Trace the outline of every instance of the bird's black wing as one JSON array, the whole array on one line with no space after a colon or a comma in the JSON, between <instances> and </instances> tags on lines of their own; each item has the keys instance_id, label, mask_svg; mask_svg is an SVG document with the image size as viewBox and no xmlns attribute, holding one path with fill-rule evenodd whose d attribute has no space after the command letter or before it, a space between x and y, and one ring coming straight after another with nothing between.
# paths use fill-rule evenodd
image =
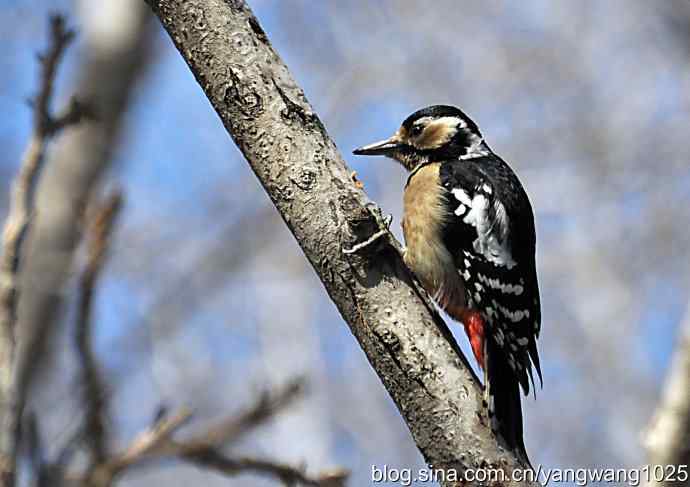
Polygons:
<instances>
[{"instance_id":1,"label":"bird's black wing","mask_svg":"<svg viewBox=\"0 0 690 487\"><path fill-rule=\"evenodd\" d=\"M447 219L444 235L446 247L453 252L458 270L465 283L468 306L481 312L489 327L491 337L497 349L502 351L513 373L527 394L533 363L541 381L541 373L536 345L541 319L539 294L535 264L535 231L533 215L529 200L517 177L506 163L494 154L480 157L443 162L440 169L441 184L446 189Z\"/></svg>"}]
</instances>

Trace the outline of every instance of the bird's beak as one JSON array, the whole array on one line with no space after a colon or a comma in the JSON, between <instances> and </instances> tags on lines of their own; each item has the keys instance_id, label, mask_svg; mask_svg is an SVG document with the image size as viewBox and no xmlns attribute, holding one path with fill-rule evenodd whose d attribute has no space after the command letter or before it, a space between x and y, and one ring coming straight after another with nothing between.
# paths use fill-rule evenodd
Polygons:
<instances>
[{"instance_id":1,"label":"bird's beak","mask_svg":"<svg viewBox=\"0 0 690 487\"><path fill-rule=\"evenodd\" d=\"M359 155L391 155L396 150L400 148L401 144L396 135L395 135L387 139L363 146L354 150L352 154Z\"/></svg>"}]
</instances>

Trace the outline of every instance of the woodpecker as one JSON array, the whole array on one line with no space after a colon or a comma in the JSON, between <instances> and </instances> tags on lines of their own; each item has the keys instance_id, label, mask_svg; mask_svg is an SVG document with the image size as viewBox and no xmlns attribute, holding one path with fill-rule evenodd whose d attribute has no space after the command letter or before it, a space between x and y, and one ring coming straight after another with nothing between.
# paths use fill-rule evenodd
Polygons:
<instances>
[{"instance_id":1,"label":"woodpecker","mask_svg":"<svg viewBox=\"0 0 690 487\"><path fill-rule=\"evenodd\" d=\"M476 124L461 110L453 106L434 105L410 114L391 138L355 149L354 154L387 156L399 162L409 173L404 192L403 230L405 241L404 261L441 308L451 317L463 324L476 360L484 372L485 402L494 432L526 463L530 464L524 445L520 387L528 396L531 382L534 389L533 366L542 384L542 376L536 343L541 327L540 301L535 261L535 226L532 208L525 190L511 167L490 149Z\"/></svg>"}]
</instances>

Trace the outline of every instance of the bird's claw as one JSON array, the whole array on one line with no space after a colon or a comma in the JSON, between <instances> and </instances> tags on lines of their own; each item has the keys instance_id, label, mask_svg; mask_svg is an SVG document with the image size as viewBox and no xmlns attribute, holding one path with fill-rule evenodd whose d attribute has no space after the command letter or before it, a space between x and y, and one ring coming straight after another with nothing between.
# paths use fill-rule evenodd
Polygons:
<instances>
[{"instance_id":1,"label":"bird's claw","mask_svg":"<svg viewBox=\"0 0 690 487\"><path fill-rule=\"evenodd\" d=\"M366 240L362 242L356 244L350 249L345 248L341 251L345 254L348 255L356 253L364 249L372 244L382 237L388 234L388 229L384 228L376 232Z\"/></svg>"},{"instance_id":2,"label":"bird's claw","mask_svg":"<svg viewBox=\"0 0 690 487\"><path fill-rule=\"evenodd\" d=\"M342 251L345 255L350 255L358 252L370 246L381 238L390 234L390 228L393 218L391 214L384 216L381 208L372 202L367 204L366 208L373 218L376 223L375 227L379 229L365 240L354 245L350 248L343 248Z\"/></svg>"}]
</instances>

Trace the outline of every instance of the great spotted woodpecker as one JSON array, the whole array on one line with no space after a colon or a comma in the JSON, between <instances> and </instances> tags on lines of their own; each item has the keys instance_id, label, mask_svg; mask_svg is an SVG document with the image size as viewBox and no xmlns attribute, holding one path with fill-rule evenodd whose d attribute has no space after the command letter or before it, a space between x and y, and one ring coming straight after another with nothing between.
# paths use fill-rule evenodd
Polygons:
<instances>
[{"instance_id":1,"label":"great spotted woodpecker","mask_svg":"<svg viewBox=\"0 0 690 487\"><path fill-rule=\"evenodd\" d=\"M404 192L403 230L406 246L404 260L436 302L453 318L463 324L478 363L484 371L486 404L493 429L514 452L529 464L524 445L520 387L528 394L534 365L541 383L542 378L536 342L540 332L541 312L535 260L535 223L529 199L518 178L509 166L488 147L475 123L459 108L437 104L411 114L391 138L355 149L357 155L383 155L395 159L410 172Z\"/></svg>"}]
</instances>

